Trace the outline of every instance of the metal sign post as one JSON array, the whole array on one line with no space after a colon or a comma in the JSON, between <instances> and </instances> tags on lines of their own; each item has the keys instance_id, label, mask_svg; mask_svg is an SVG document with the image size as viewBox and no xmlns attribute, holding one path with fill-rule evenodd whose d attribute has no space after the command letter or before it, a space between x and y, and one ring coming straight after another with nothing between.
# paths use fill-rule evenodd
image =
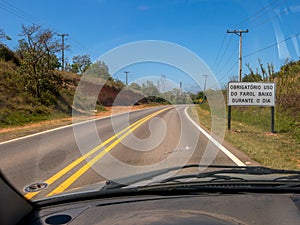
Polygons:
<instances>
[{"instance_id":1,"label":"metal sign post","mask_svg":"<svg viewBox=\"0 0 300 225\"><path fill-rule=\"evenodd\" d=\"M271 108L271 132L274 133L275 133L275 117L274 119L275 115L275 109L273 105Z\"/></svg>"},{"instance_id":2,"label":"metal sign post","mask_svg":"<svg viewBox=\"0 0 300 225\"><path fill-rule=\"evenodd\" d=\"M232 106L228 105L228 130L232 129L231 128L231 107Z\"/></svg>"}]
</instances>

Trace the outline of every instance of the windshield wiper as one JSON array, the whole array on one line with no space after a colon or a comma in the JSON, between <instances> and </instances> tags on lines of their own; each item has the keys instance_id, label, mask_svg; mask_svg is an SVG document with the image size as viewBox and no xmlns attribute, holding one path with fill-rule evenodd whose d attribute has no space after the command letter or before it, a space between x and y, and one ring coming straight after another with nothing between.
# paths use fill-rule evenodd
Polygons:
<instances>
[{"instance_id":1,"label":"windshield wiper","mask_svg":"<svg viewBox=\"0 0 300 225\"><path fill-rule=\"evenodd\" d=\"M92 198L96 196L101 196L128 195L145 192L171 190L180 191L193 190L212 191L210 190L218 191L242 189L247 190L271 190L275 191L296 190L300 191L300 171L271 169L266 167L256 166L243 167L237 166L209 165L189 164L191 165L173 167L161 169L127 177L122 179L108 180L96 191L79 193L77 197L79 199ZM159 176L174 171L180 171L189 168L199 168L216 169L218 170L174 176L169 178L158 180L153 179ZM73 201L76 194L71 192L62 196L55 196L50 199L44 200L38 203L48 205L52 203L56 204L58 200L56 199L63 199L60 201ZM246 175L267 175L279 175L271 179L264 179L266 178L251 180L247 180L246 176L239 177L239 175ZM224 184L230 184L234 183L236 186L228 186L224 188ZM187 179L191 177L191 181ZM146 184L141 183L146 182Z\"/></svg>"},{"instance_id":2,"label":"windshield wiper","mask_svg":"<svg viewBox=\"0 0 300 225\"><path fill-rule=\"evenodd\" d=\"M237 174L254 175L260 175L281 174L297 174L293 176L295 179L296 175L299 179L300 175L300 171L288 170L283 170L273 169L265 167L259 166L251 166L249 167L233 167L234 169L225 169L213 171L199 173L197 174L193 174L181 175L168 178L161 181L159 182L164 183L165 183L182 179L195 178L202 178L213 177L210 181L223 180L242 180L246 181L246 179L237 177L233 177L227 174ZM281 179L285 179L289 176L285 176ZM220 174L226 174L228 175L224 175L218 175ZM229 167L225 166L228 168L231 168ZM275 181L276 179L272 180Z\"/></svg>"},{"instance_id":3,"label":"windshield wiper","mask_svg":"<svg viewBox=\"0 0 300 225\"><path fill-rule=\"evenodd\" d=\"M145 173L124 178L115 180L108 180L105 185L101 189L101 191L116 189L120 189L143 181L147 181L152 179L160 175L166 174L170 172L175 171L183 170L189 168L208 168L221 169L207 172L202 172L194 174L187 174L175 176L154 182L148 185L155 184L162 184L175 181L179 183L181 179L198 178L196 179L207 178L211 177L210 182L217 181L230 181L234 180L241 181L248 181L244 178L234 176L230 176L230 174L260 175L280 174L300 176L300 171L271 169L266 167L258 166L243 166L217 165L208 165L191 164L180 167L172 167ZM284 176L283 178L288 176Z\"/></svg>"},{"instance_id":4,"label":"windshield wiper","mask_svg":"<svg viewBox=\"0 0 300 225\"><path fill-rule=\"evenodd\" d=\"M279 177L274 179L274 181L300 181L300 174L295 174L297 175L292 175Z\"/></svg>"}]
</instances>

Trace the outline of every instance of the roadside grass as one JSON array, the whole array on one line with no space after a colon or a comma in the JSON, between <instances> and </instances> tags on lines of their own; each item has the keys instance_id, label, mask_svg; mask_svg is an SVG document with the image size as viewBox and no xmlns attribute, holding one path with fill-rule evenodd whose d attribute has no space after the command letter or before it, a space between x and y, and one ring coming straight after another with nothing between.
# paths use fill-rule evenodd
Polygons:
<instances>
[{"instance_id":1,"label":"roadside grass","mask_svg":"<svg viewBox=\"0 0 300 225\"><path fill-rule=\"evenodd\" d=\"M57 112L49 114L44 117L38 117L40 118L35 117L36 121L31 118L30 122L25 122L20 125L14 124L16 125L10 125L0 126L0 142L9 140L29 135L40 132L59 127L68 125L74 123L80 122L92 119L105 117L110 116L114 114L123 113L140 109L145 108L152 107L151 105L129 106L117 106L112 113L112 107L106 107L101 105L97 105L96 108L97 112L93 114L88 115L84 114L80 115L80 114L74 117L71 115Z\"/></svg>"},{"instance_id":2,"label":"roadside grass","mask_svg":"<svg viewBox=\"0 0 300 225\"><path fill-rule=\"evenodd\" d=\"M251 158L264 166L281 169L300 169L300 145L299 124L291 118L287 116L285 112L280 111L276 108L275 117L275 133L270 133L270 108L256 107L232 107L232 112L231 131L225 130L225 140L230 143L238 149L246 153ZM194 119L198 117L200 124L210 131L211 127L211 122L212 120L208 103L189 108L189 113Z\"/></svg>"},{"instance_id":3,"label":"roadside grass","mask_svg":"<svg viewBox=\"0 0 300 225\"><path fill-rule=\"evenodd\" d=\"M9 113L9 115L6 119L5 122L0 122L0 128L5 128L9 127L20 126L33 123L39 122L47 120L59 119L62 118L71 116L68 114L60 113L42 114L38 114L32 113L29 111L12 111L7 113Z\"/></svg>"},{"instance_id":4,"label":"roadside grass","mask_svg":"<svg viewBox=\"0 0 300 225\"><path fill-rule=\"evenodd\" d=\"M38 122L49 121L53 121L67 119L71 117L72 117L72 112L64 112L49 108L48 111L44 109L39 113L37 110L27 106L27 108L26 109L16 110L10 110L6 109L4 113L2 115L8 114L7 115L4 122L0 120L0 128L10 128L33 124ZM97 105L96 107L97 113L107 111L105 107L101 105Z\"/></svg>"}]
</instances>

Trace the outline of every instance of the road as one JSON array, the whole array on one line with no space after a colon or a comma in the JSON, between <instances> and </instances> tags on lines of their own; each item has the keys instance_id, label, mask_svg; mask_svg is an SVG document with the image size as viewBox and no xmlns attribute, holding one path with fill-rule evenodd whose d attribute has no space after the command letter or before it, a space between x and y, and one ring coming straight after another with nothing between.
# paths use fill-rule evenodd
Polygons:
<instances>
[{"instance_id":1,"label":"road","mask_svg":"<svg viewBox=\"0 0 300 225\"><path fill-rule=\"evenodd\" d=\"M64 127L6 142L0 143L1 156L0 161L1 169L9 181L28 199L38 199L52 196L79 187L107 180L111 180L165 167L184 165L188 163L230 165L245 165L245 162L252 162L249 158L241 153L233 153L218 143L212 143L208 138L191 120L187 114L187 105L178 106L162 106L121 114ZM37 182L42 182L48 185L45 189L26 193L25 188Z\"/></svg>"}]
</instances>

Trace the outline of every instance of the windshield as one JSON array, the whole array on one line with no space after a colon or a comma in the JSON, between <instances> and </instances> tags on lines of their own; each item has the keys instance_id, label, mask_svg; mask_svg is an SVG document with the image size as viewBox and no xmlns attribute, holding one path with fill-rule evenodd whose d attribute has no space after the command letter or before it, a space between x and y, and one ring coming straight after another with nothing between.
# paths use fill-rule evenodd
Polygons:
<instances>
[{"instance_id":1,"label":"windshield","mask_svg":"<svg viewBox=\"0 0 300 225\"><path fill-rule=\"evenodd\" d=\"M80 193L84 190L98 190L112 186L139 185L184 181L188 178L194 179L205 178L214 181L224 180L234 182L247 180L246 173L257 180L270 180L284 182L292 180L299 182L300 156L300 31L298 23L300 16L300 2L296 0L257 0L253 1L223 0L128 1L114 0L42 1L0 0L0 161L1 172L21 195L32 202L71 192ZM217 174L218 169L230 175ZM281 175L275 179L274 174Z\"/></svg>"}]
</instances>

